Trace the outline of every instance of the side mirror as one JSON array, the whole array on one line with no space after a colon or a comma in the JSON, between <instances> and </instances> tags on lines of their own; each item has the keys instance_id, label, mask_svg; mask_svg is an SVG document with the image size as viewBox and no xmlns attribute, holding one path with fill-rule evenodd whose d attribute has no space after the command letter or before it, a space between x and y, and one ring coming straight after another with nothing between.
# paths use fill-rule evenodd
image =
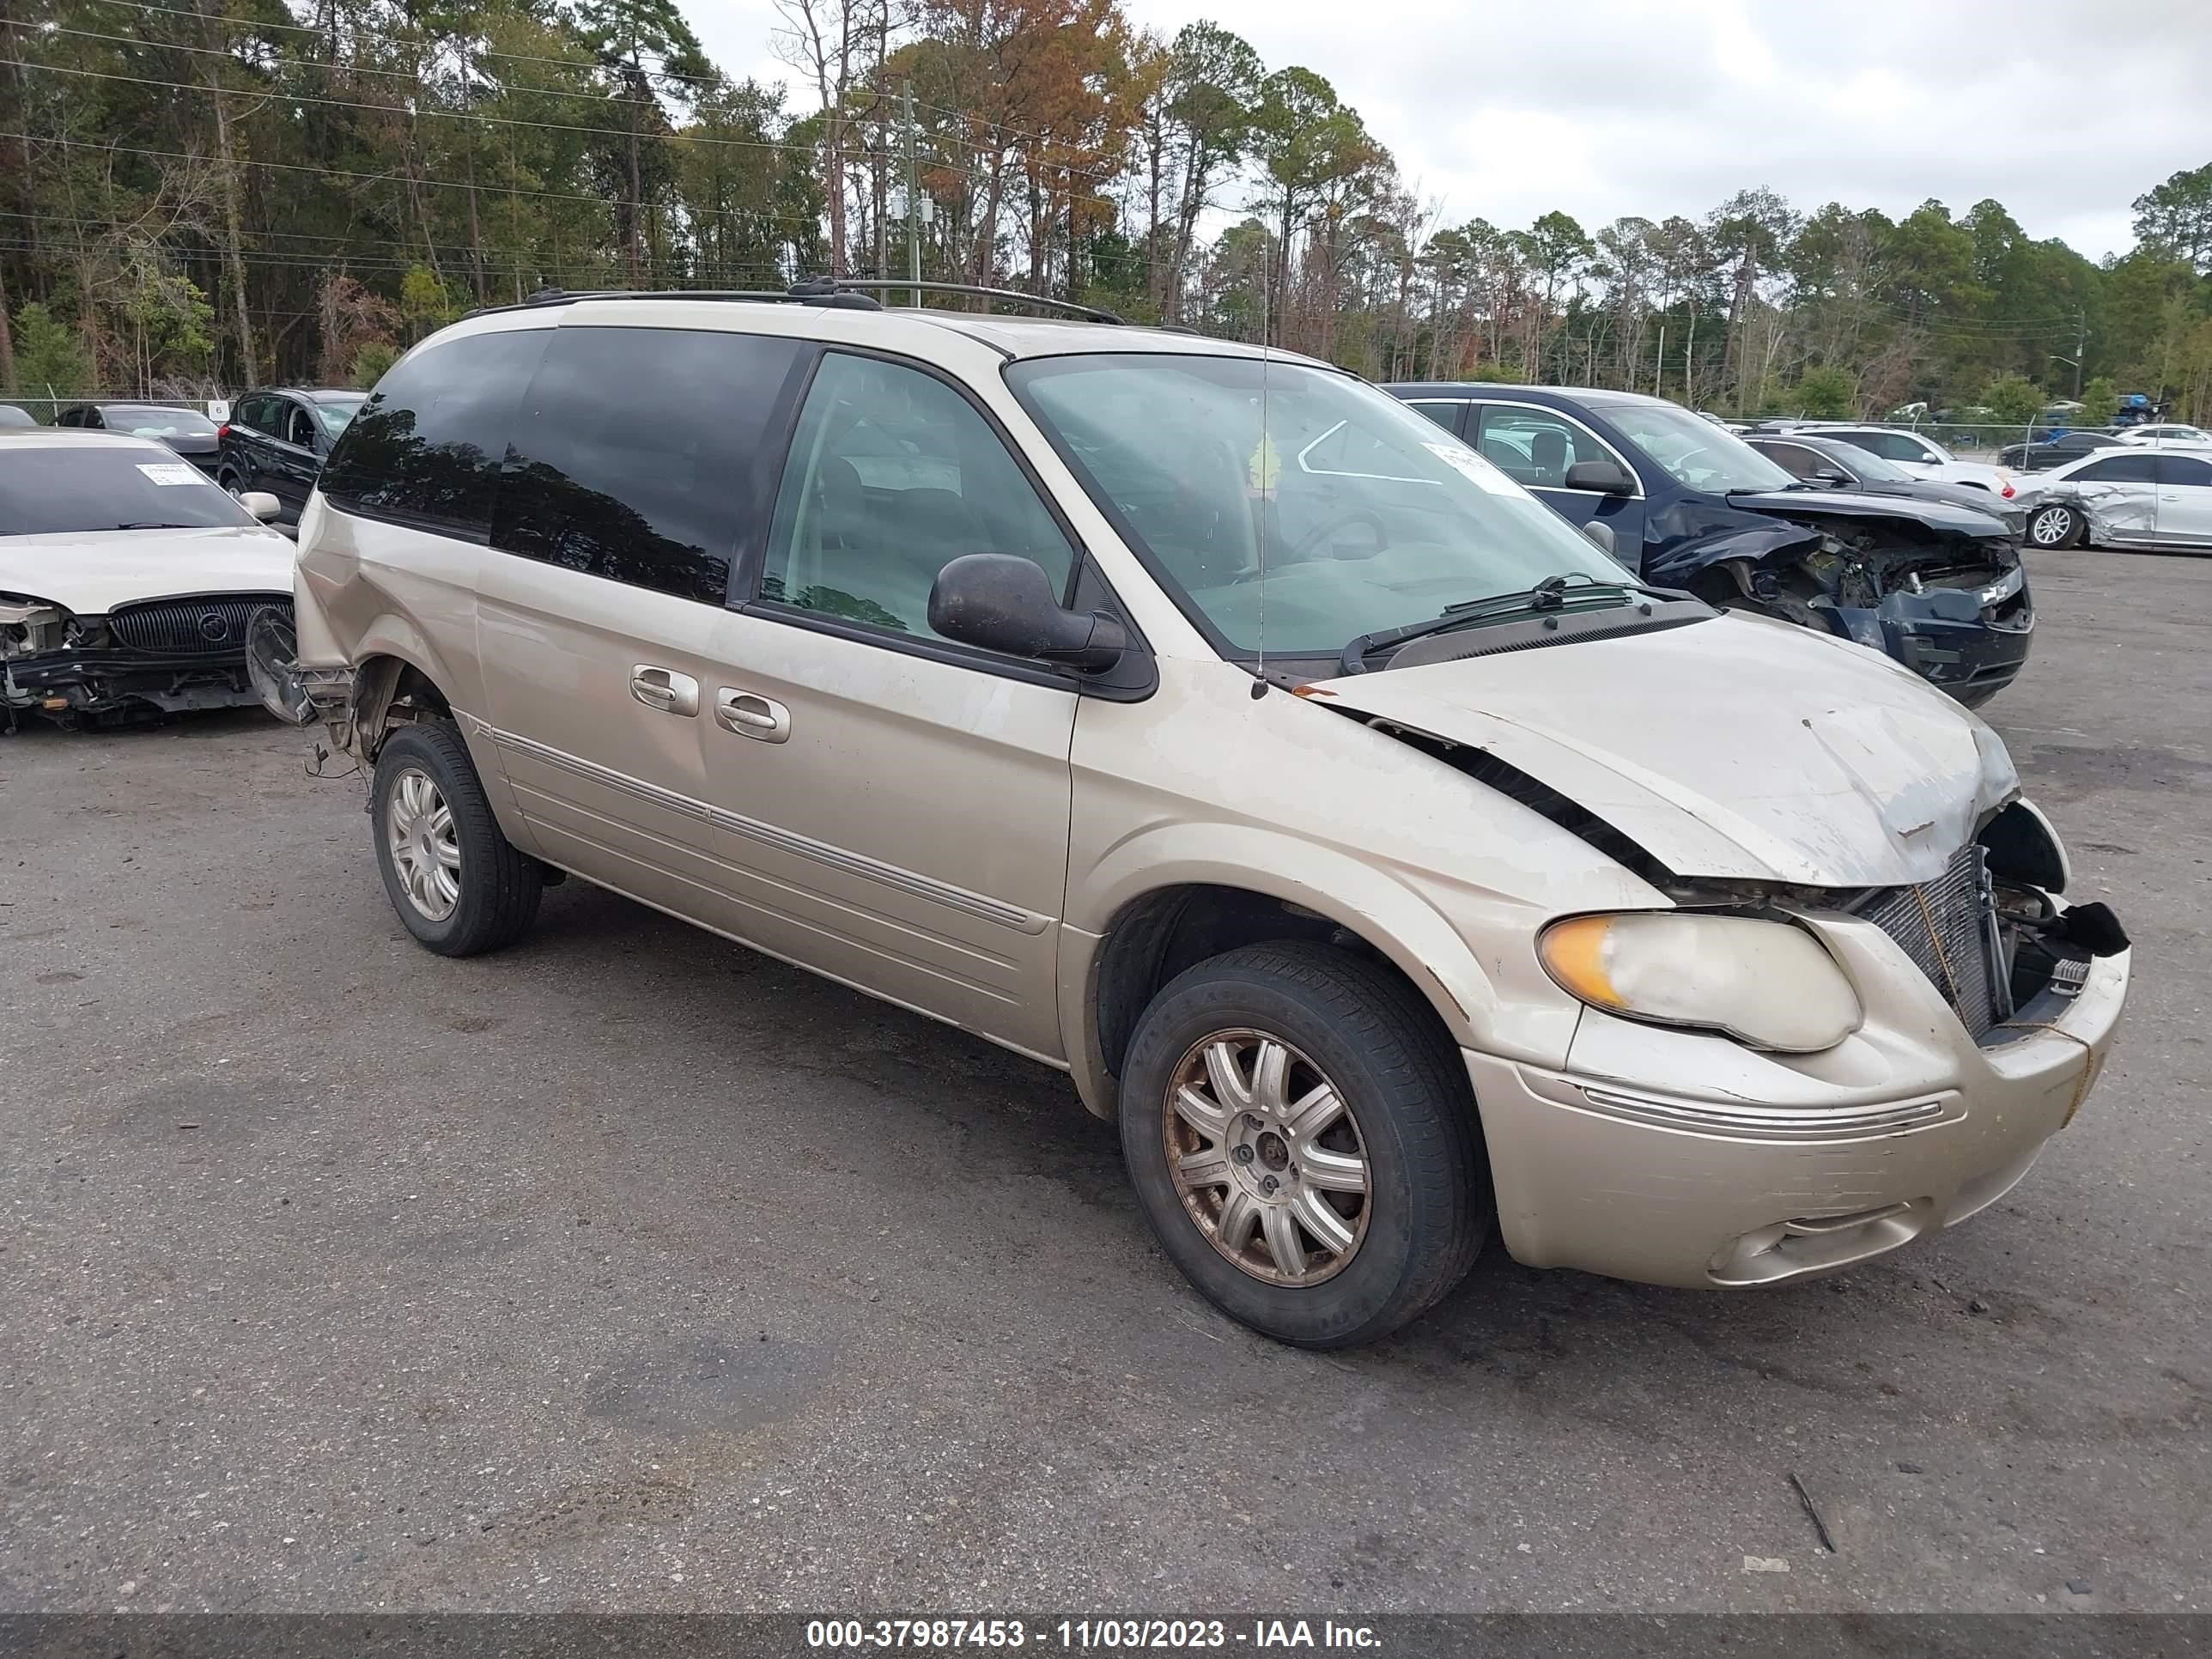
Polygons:
<instances>
[{"instance_id":1,"label":"side mirror","mask_svg":"<svg viewBox=\"0 0 2212 1659\"><path fill-rule=\"evenodd\" d=\"M1581 531L1584 537L1609 557L1616 554L1616 540L1611 526L1598 521L1593 520L1581 525Z\"/></svg>"},{"instance_id":2,"label":"side mirror","mask_svg":"<svg viewBox=\"0 0 2212 1659\"><path fill-rule=\"evenodd\" d=\"M282 511L282 503L277 496L266 491L247 491L236 497L241 507L255 519L265 523L278 517Z\"/></svg>"},{"instance_id":3,"label":"side mirror","mask_svg":"<svg viewBox=\"0 0 2212 1659\"><path fill-rule=\"evenodd\" d=\"M1823 468L1812 474L1814 481L1827 483L1847 486L1854 482L1846 473L1833 468Z\"/></svg>"},{"instance_id":4,"label":"side mirror","mask_svg":"<svg viewBox=\"0 0 2212 1659\"><path fill-rule=\"evenodd\" d=\"M1620 464L1608 458L1574 462L1567 469L1564 483L1566 489L1613 495L1631 495L1636 492L1636 482Z\"/></svg>"},{"instance_id":5,"label":"side mirror","mask_svg":"<svg viewBox=\"0 0 2212 1659\"><path fill-rule=\"evenodd\" d=\"M1102 612L1078 612L1063 607L1042 568L1030 559L1011 555L980 554L959 557L943 567L934 581L927 608L929 626L944 638L1012 655L1096 673L1113 667L1129 647L1127 633L1118 620Z\"/></svg>"}]
</instances>

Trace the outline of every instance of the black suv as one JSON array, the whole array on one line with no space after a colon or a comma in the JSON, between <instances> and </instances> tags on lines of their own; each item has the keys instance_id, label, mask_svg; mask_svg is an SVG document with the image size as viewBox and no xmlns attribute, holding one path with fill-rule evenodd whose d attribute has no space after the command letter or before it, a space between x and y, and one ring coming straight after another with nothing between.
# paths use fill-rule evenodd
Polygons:
<instances>
[{"instance_id":1,"label":"black suv","mask_svg":"<svg viewBox=\"0 0 2212 1659\"><path fill-rule=\"evenodd\" d=\"M368 394L353 389L258 391L244 394L234 401L228 420L219 428L220 453L216 473L216 482L234 495L252 490L265 490L279 498L282 520L296 523L333 444L366 401Z\"/></svg>"}]
</instances>

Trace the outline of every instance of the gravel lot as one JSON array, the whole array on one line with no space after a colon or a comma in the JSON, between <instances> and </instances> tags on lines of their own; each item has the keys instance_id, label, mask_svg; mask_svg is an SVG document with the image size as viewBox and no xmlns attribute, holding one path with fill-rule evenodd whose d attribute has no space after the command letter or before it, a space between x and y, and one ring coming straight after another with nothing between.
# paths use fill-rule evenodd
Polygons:
<instances>
[{"instance_id":1,"label":"gravel lot","mask_svg":"<svg viewBox=\"0 0 2212 1659\"><path fill-rule=\"evenodd\" d=\"M1497 1249L1442 1309L1379 1349L1328 1358L1276 1348L1215 1316L1158 1257L1126 1189L1115 1139L1052 1073L574 883L550 894L539 930L507 955L451 963L407 941L377 884L358 784L304 776L307 738L252 714L106 737L0 737L0 1609L732 1608L954 1613L1654 1609L2207 1609L2211 1376L2205 1071L2212 835L2212 562L2086 552L2035 563L2044 630L2027 674L1989 711L2071 844L2081 894L2108 896L2139 943L2130 1019L2099 1094L2019 1190L1973 1224L1839 1279L1780 1292L1703 1296L1518 1269ZM1812 1494L1838 1548L1821 1553L1790 1475ZM1788 1573L1746 1573L1744 1557L1786 1558Z\"/></svg>"}]
</instances>

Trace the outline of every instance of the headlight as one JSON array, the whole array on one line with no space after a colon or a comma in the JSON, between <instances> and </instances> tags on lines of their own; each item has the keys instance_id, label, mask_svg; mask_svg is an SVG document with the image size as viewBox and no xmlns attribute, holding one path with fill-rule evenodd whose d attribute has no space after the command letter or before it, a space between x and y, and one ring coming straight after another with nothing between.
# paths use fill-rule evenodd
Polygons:
<instances>
[{"instance_id":1,"label":"headlight","mask_svg":"<svg viewBox=\"0 0 2212 1659\"><path fill-rule=\"evenodd\" d=\"M1682 912L1642 912L1570 918L1549 927L1539 939L1539 955L1552 977L1577 1000L1609 1012L1669 1024L1722 1032L1755 1048L1792 1053L1812 1053L1832 1047L1859 1027L1863 1015L1856 993L1833 958L1811 934L1791 924L1750 918Z\"/></svg>"}]
</instances>

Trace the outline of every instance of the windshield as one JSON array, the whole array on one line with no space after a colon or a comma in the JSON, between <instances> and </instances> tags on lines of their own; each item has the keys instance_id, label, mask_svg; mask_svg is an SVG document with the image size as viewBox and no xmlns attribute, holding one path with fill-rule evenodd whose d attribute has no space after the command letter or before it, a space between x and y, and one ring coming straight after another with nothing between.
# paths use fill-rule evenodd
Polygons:
<instances>
[{"instance_id":1,"label":"windshield","mask_svg":"<svg viewBox=\"0 0 2212 1659\"><path fill-rule=\"evenodd\" d=\"M1354 637L1436 618L1448 606L1528 587L1547 576L1580 572L1606 581L1629 581L1630 574L1495 466L1395 399L1344 374L1277 360L1266 364L1264 430L1259 358L1141 353L1033 360L1008 368L1008 381L1106 513L1168 586L1240 654L1262 648L1270 655L1335 655Z\"/></svg>"},{"instance_id":2,"label":"windshield","mask_svg":"<svg viewBox=\"0 0 2212 1659\"><path fill-rule=\"evenodd\" d=\"M1661 402L1613 403L1592 400L1591 404L1682 486L1711 494L1784 490L1795 481L1786 471L1721 427L1680 406Z\"/></svg>"},{"instance_id":3,"label":"windshield","mask_svg":"<svg viewBox=\"0 0 2212 1659\"><path fill-rule=\"evenodd\" d=\"M191 410L152 406L108 405L101 407L101 418L107 429L136 436L161 438L181 436L213 438L216 434L216 425L204 415Z\"/></svg>"},{"instance_id":4,"label":"windshield","mask_svg":"<svg viewBox=\"0 0 2212 1659\"><path fill-rule=\"evenodd\" d=\"M195 528L252 525L256 523L231 497L190 465L155 445L123 445L78 447L41 445L11 450L0 447L0 537L61 534L156 526Z\"/></svg>"},{"instance_id":5,"label":"windshield","mask_svg":"<svg viewBox=\"0 0 2212 1659\"><path fill-rule=\"evenodd\" d=\"M357 398L319 400L312 404L315 416L332 440L342 434L366 401L366 394Z\"/></svg>"},{"instance_id":6,"label":"windshield","mask_svg":"<svg viewBox=\"0 0 2212 1659\"><path fill-rule=\"evenodd\" d=\"M1913 476L1887 459L1871 452L1846 445L1846 459L1836 460L1838 468L1856 474L1861 480L1871 482L1905 483L1914 482ZM1807 446L1826 459L1835 459L1831 450L1824 447Z\"/></svg>"}]
</instances>

